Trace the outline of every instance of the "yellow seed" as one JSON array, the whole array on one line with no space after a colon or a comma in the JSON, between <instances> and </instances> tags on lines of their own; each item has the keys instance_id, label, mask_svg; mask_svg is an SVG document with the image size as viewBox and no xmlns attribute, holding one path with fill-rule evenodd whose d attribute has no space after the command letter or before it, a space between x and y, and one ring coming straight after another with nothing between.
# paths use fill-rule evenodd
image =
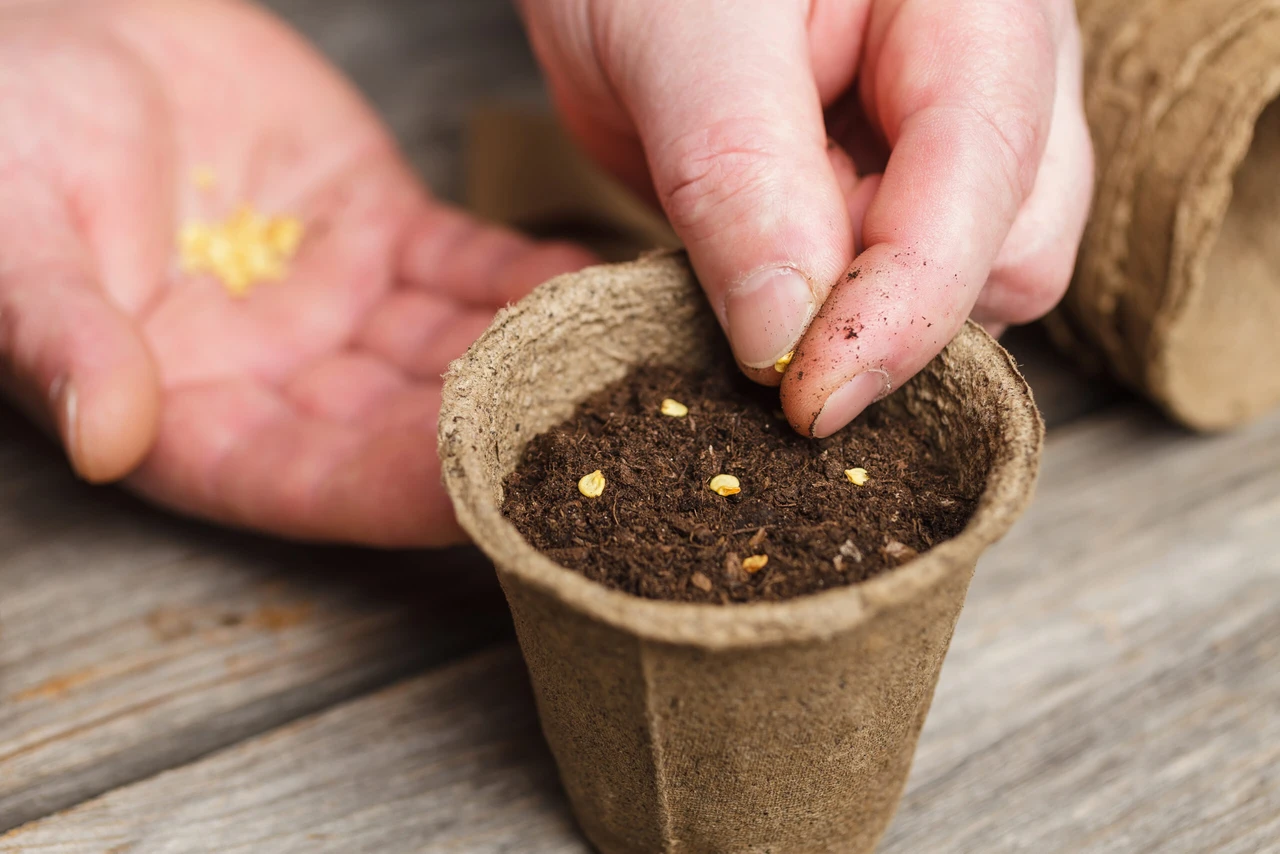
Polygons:
<instances>
[{"instance_id":1,"label":"yellow seed","mask_svg":"<svg viewBox=\"0 0 1280 854\"><path fill-rule=\"evenodd\" d=\"M849 481L857 486L862 486L869 482L869 474L865 468L857 467L848 469L844 472Z\"/></svg>"},{"instance_id":2,"label":"yellow seed","mask_svg":"<svg viewBox=\"0 0 1280 854\"><path fill-rule=\"evenodd\" d=\"M774 365L775 371L779 373L785 373L788 367L791 363L794 356L794 351L790 351L777 360Z\"/></svg>"},{"instance_id":3,"label":"yellow seed","mask_svg":"<svg viewBox=\"0 0 1280 854\"><path fill-rule=\"evenodd\" d=\"M270 222L267 227L266 234L267 241L274 250L281 256L290 257L295 254L301 241L304 229L300 221L295 218L279 218Z\"/></svg>"},{"instance_id":4,"label":"yellow seed","mask_svg":"<svg viewBox=\"0 0 1280 854\"><path fill-rule=\"evenodd\" d=\"M207 250L210 237L210 230L205 226L198 224L188 224L181 229L179 236L180 246L183 252L195 255L203 255Z\"/></svg>"},{"instance_id":5,"label":"yellow seed","mask_svg":"<svg viewBox=\"0 0 1280 854\"><path fill-rule=\"evenodd\" d=\"M260 237L265 228L265 223L260 215L249 205L242 205L227 223L226 228L229 234L239 242L253 240Z\"/></svg>"},{"instance_id":6,"label":"yellow seed","mask_svg":"<svg viewBox=\"0 0 1280 854\"><path fill-rule=\"evenodd\" d=\"M252 284L249 273L241 267L229 267L220 271L219 275L228 291L234 296L239 297L246 295Z\"/></svg>"},{"instance_id":7,"label":"yellow seed","mask_svg":"<svg viewBox=\"0 0 1280 854\"><path fill-rule=\"evenodd\" d=\"M663 400L660 407L660 413L666 416L679 418L687 416L689 411L687 406L673 399L668 398Z\"/></svg>"},{"instance_id":8,"label":"yellow seed","mask_svg":"<svg viewBox=\"0 0 1280 854\"><path fill-rule=\"evenodd\" d=\"M208 256L211 240L209 228L196 224L184 226L179 235L179 241L181 253L182 267L185 272L192 273L208 272Z\"/></svg>"},{"instance_id":9,"label":"yellow seed","mask_svg":"<svg viewBox=\"0 0 1280 854\"><path fill-rule=\"evenodd\" d=\"M270 274L275 270L274 255L268 247L262 244L255 243L242 246L241 256L239 260L250 277L254 279L261 279L270 278Z\"/></svg>"},{"instance_id":10,"label":"yellow seed","mask_svg":"<svg viewBox=\"0 0 1280 854\"><path fill-rule=\"evenodd\" d=\"M597 470L582 477L578 483L578 489L583 496L590 498L596 498L601 496L605 488L606 482L601 470Z\"/></svg>"},{"instance_id":11,"label":"yellow seed","mask_svg":"<svg viewBox=\"0 0 1280 854\"><path fill-rule=\"evenodd\" d=\"M741 490L739 481L735 476L724 474L718 474L710 479L708 486L710 490L722 496L727 496L739 493Z\"/></svg>"},{"instance_id":12,"label":"yellow seed","mask_svg":"<svg viewBox=\"0 0 1280 854\"><path fill-rule=\"evenodd\" d=\"M297 219L290 217L266 218L245 204L224 222L213 224L192 223L182 227L178 236L181 266L184 272L193 274L208 273L216 277L233 296L244 296L257 284L264 281L278 281L287 277L289 263L301 244L304 228Z\"/></svg>"},{"instance_id":13,"label":"yellow seed","mask_svg":"<svg viewBox=\"0 0 1280 854\"><path fill-rule=\"evenodd\" d=\"M769 559L767 555L761 554L748 557L742 560L742 568L748 573L754 573L764 568L767 564Z\"/></svg>"},{"instance_id":14,"label":"yellow seed","mask_svg":"<svg viewBox=\"0 0 1280 854\"><path fill-rule=\"evenodd\" d=\"M216 175L212 168L208 166L198 166L191 172L191 179L194 186L201 191L210 191L215 187L217 182Z\"/></svg>"}]
</instances>

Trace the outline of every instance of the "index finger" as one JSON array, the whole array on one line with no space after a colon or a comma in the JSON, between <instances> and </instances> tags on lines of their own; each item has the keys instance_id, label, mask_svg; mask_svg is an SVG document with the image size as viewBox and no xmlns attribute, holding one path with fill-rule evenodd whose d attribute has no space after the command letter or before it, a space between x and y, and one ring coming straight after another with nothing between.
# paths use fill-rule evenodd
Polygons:
<instances>
[{"instance_id":1,"label":"index finger","mask_svg":"<svg viewBox=\"0 0 1280 854\"><path fill-rule=\"evenodd\" d=\"M874 22L864 95L869 115L877 116L891 147L890 161L863 223L865 249L828 298L798 347L782 386L783 407L794 427L817 438L835 433L870 404L913 376L955 336L971 310L1018 211L1033 185L1052 114L1056 47L1055 25L1039 3L938 0L905 0L892 8L892 23L879 35Z\"/></svg>"}]
</instances>

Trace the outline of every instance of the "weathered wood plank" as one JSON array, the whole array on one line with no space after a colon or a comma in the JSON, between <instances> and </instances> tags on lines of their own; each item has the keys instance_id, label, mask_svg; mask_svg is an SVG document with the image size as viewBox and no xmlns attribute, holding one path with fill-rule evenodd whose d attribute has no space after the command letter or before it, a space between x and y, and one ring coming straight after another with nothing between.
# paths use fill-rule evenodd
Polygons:
<instances>
[{"instance_id":1,"label":"weathered wood plank","mask_svg":"<svg viewBox=\"0 0 1280 854\"><path fill-rule=\"evenodd\" d=\"M111 489L93 489L75 481L54 449L6 411L0 421L0 618L0 827L10 827L247 737L505 636L509 622L490 567L471 552L386 555L275 544L168 518Z\"/></svg>"},{"instance_id":2,"label":"weathered wood plank","mask_svg":"<svg viewBox=\"0 0 1280 854\"><path fill-rule=\"evenodd\" d=\"M1142 410L1092 419L1051 436L1038 501L1020 527L982 565L950 654L904 805L881 851L957 850L1064 852L1258 852L1280 848L1280 416L1236 434L1206 439L1184 434Z\"/></svg>"},{"instance_id":3,"label":"weathered wood plank","mask_svg":"<svg viewBox=\"0 0 1280 854\"><path fill-rule=\"evenodd\" d=\"M1022 523L980 566L923 739L906 801L881 851L1252 853L1280 848L1280 514L1280 416L1236 434L1205 439L1174 431L1140 408L1130 407L1062 429L1050 439L1039 499ZM0 852L175 854L210 850L353 851L585 852L568 823L548 757L539 745L520 665L511 651L487 656L358 701L191 765L118 791L0 838Z\"/></svg>"},{"instance_id":4,"label":"weathered wood plank","mask_svg":"<svg viewBox=\"0 0 1280 854\"><path fill-rule=\"evenodd\" d=\"M470 854L589 854L574 832L537 728L522 666L513 646L509 646L350 704L81 807L0 839L0 852L112 852L134 854L233 852L384 854L391 852L466 852Z\"/></svg>"}]
</instances>

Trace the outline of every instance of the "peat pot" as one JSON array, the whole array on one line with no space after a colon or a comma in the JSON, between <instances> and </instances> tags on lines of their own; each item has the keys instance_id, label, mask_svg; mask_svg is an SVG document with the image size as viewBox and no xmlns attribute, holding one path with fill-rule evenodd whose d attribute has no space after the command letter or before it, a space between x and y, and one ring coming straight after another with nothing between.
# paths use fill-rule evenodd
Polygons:
<instances>
[{"instance_id":1,"label":"peat pot","mask_svg":"<svg viewBox=\"0 0 1280 854\"><path fill-rule=\"evenodd\" d=\"M499 315L488 331L451 367L445 382L439 442L446 484L462 526L494 562L510 606L536 697L540 718L574 812L588 838L605 854L870 852L885 830L899 800L942 664L978 556L1009 529L1031 497L1043 429L1029 391L1005 350L971 324L924 371L883 402L929 424L968 477L986 482L976 513L960 535L865 583L786 601L723 606L653 601L606 589L533 550L501 513L502 485L532 437L568 418L579 402L642 363L703 364L722 356L720 333L683 255L668 254L558 277Z\"/></svg>"}]
</instances>

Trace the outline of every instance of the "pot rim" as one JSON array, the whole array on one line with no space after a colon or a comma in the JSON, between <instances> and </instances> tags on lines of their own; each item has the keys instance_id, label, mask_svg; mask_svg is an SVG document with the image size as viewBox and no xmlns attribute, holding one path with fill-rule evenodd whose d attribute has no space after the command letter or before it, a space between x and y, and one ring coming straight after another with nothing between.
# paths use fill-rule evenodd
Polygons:
<instances>
[{"instance_id":1,"label":"pot rim","mask_svg":"<svg viewBox=\"0 0 1280 854\"><path fill-rule=\"evenodd\" d=\"M452 364L445 377L438 439L445 483L461 526L496 566L502 581L516 580L557 599L588 617L647 641L720 650L823 640L857 627L883 611L912 601L955 572L971 572L980 553L1006 533L1029 501L1033 491L1044 427L1026 382L1017 371L1013 358L977 325L969 320L954 340L991 359L991 400L999 405L1001 442L976 509L962 532L899 567L863 582L782 601L725 605L651 600L608 588L556 563L530 545L502 514L480 460L495 447L475 418L478 403L470 398L466 375L492 349L507 347L505 332L524 315L535 315L560 299L561 292L589 279L594 268L556 278L539 287L518 304L503 310L467 353ZM672 265L683 252L648 256L624 266Z\"/></svg>"}]
</instances>

